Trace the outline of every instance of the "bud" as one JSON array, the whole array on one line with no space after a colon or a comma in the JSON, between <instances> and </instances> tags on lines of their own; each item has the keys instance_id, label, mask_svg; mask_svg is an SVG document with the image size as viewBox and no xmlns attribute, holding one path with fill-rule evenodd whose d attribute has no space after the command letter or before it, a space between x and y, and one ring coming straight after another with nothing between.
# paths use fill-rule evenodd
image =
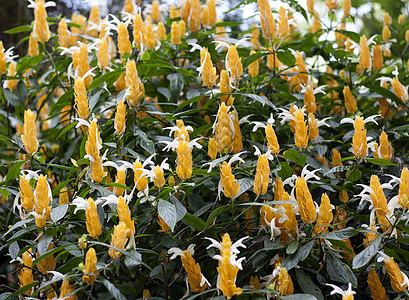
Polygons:
<instances>
[{"instance_id":1,"label":"bud","mask_svg":"<svg viewBox=\"0 0 409 300\"><path fill-rule=\"evenodd\" d=\"M274 130L271 124L268 123L265 129L266 138L268 143L267 144L268 149L272 151L270 152L273 154L278 154L280 150L280 146L279 146L277 138Z\"/></svg>"},{"instance_id":2,"label":"bud","mask_svg":"<svg viewBox=\"0 0 409 300\"><path fill-rule=\"evenodd\" d=\"M232 138L232 153L238 153L242 150L243 146L242 140L242 136L240 128L238 115L236 110L233 110L233 111L229 113L229 117L232 123L233 123L234 131L234 135Z\"/></svg>"},{"instance_id":3,"label":"bud","mask_svg":"<svg viewBox=\"0 0 409 300\"><path fill-rule=\"evenodd\" d=\"M400 269L398 265L394 260L393 258L385 255L386 256L383 260L385 264L386 270L390 278L390 282L393 290L398 293L401 292L405 291L408 287L408 285L405 281L405 277Z\"/></svg>"},{"instance_id":4,"label":"bud","mask_svg":"<svg viewBox=\"0 0 409 300\"><path fill-rule=\"evenodd\" d=\"M202 23L204 26L209 25L209 16L210 18L209 13L209 8L207 6L203 6L202 11L201 20L202 18Z\"/></svg>"},{"instance_id":5,"label":"bud","mask_svg":"<svg viewBox=\"0 0 409 300\"><path fill-rule=\"evenodd\" d=\"M398 18L398 24L401 25L404 23L404 17L401 13Z\"/></svg>"},{"instance_id":6,"label":"bud","mask_svg":"<svg viewBox=\"0 0 409 300\"><path fill-rule=\"evenodd\" d=\"M351 7L351 0L344 0L343 8L344 14L344 18L348 16L349 16Z\"/></svg>"},{"instance_id":7,"label":"bud","mask_svg":"<svg viewBox=\"0 0 409 300\"><path fill-rule=\"evenodd\" d=\"M399 193L398 195L399 199L399 203L403 209L406 209L408 207L409 201L409 171L405 166L402 170L400 180L399 189Z\"/></svg>"},{"instance_id":8,"label":"bud","mask_svg":"<svg viewBox=\"0 0 409 300\"><path fill-rule=\"evenodd\" d=\"M259 156L257 166L254 184L253 187L253 192L258 196L266 194L268 188L270 171L269 162L266 154Z\"/></svg>"},{"instance_id":9,"label":"bud","mask_svg":"<svg viewBox=\"0 0 409 300\"><path fill-rule=\"evenodd\" d=\"M358 116L355 117L354 128L355 130L354 135L352 140L353 152L356 158L365 158L368 154L367 145L366 130L364 126L364 121L362 117Z\"/></svg>"},{"instance_id":10,"label":"bud","mask_svg":"<svg viewBox=\"0 0 409 300\"><path fill-rule=\"evenodd\" d=\"M201 28L201 21L200 4L201 6L200 0L190 0L190 9L188 19L187 17L187 21L184 14L183 17L184 21L187 22L190 31L193 32L198 32Z\"/></svg>"},{"instance_id":11,"label":"bud","mask_svg":"<svg viewBox=\"0 0 409 300\"><path fill-rule=\"evenodd\" d=\"M370 65L370 53L366 36L364 35L360 37L360 48L359 65L364 69L368 69Z\"/></svg>"},{"instance_id":12,"label":"bud","mask_svg":"<svg viewBox=\"0 0 409 300\"><path fill-rule=\"evenodd\" d=\"M298 203L301 219L302 219L304 223L312 223L316 220L317 214L311 194L307 185L307 183L304 177L299 177L296 181L296 199Z\"/></svg>"},{"instance_id":13,"label":"bud","mask_svg":"<svg viewBox=\"0 0 409 300\"><path fill-rule=\"evenodd\" d=\"M38 42L34 39L33 34L34 34L33 31L30 35L29 42L28 50L28 54L30 57L34 57L38 55L39 55L39 51Z\"/></svg>"},{"instance_id":14,"label":"bud","mask_svg":"<svg viewBox=\"0 0 409 300\"><path fill-rule=\"evenodd\" d=\"M398 78L399 77L394 77L392 81L392 85L393 91L398 98L402 100L405 103L405 105L408 100L408 92L406 87L401 84Z\"/></svg>"},{"instance_id":15,"label":"bud","mask_svg":"<svg viewBox=\"0 0 409 300\"><path fill-rule=\"evenodd\" d=\"M352 114L356 112L358 110L356 102L352 94L349 86L345 86L343 90L343 92L345 100L345 106L348 113Z\"/></svg>"},{"instance_id":16,"label":"bud","mask_svg":"<svg viewBox=\"0 0 409 300\"><path fill-rule=\"evenodd\" d=\"M87 253L86 255L84 268L83 272L84 274L82 277L82 281L86 284L93 284L96 279L96 275L99 273L96 267L97 259L96 253L94 248L90 248Z\"/></svg>"},{"instance_id":17,"label":"bud","mask_svg":"<svg viewBox=\"0 0 409 300\"><path fill-rule=\"evenodd\" d=\"M338 8L339 4L338 0L326 0L326 2L325 3L329 10L331 12Z\"/></svg>"},{"instance_id":18,"label":"bud","mask_svg":"<svg viewBox=\"0 0 409 300\"><path fill-rule=\"evenodd\" d=\"M201 73L203 85L204 85L211 89L216 83L217 77L216 73L216 69L213 65L210 54L207 49L208 48L202 48L201 53L200 51L201 57Z\"/></svg>"},{"instance_id":19,"label":"bud","mask_svg":"<svg viewBox=\"0 0 409 300\"><path fill-rule=\"evenodd\" d=\"M47 175L39 175L37 183L35 193L35 203L34 207L35 211L38 216L36 218L36 222L37 226L41 227L45 227L45 222L50 219L51 205L50 207L51 195L51 191L50 187L47 182Z\"/></svg>"},{"instance_id":20,"label":"bud","mask_svg":"<svg viewBox=\"0 0 409 300\"><path fill-rule=\"evenodd\" d=\"M98 30L96 29L89 29L93 26L99 26L101 22L99 7L95 5L91 7L91 9L88 21L87 30L86 28L87 34L88 36L96 38L98 37Z\"/></svg>"},{"instance_id":21,"label":"bud","mask_svg":"<svg viewBox=\"0 0 409 300\"><path fill-rule=\"evenodd\" d=\"M218 121L216 127L215 134L215 138L218 152L221 153L226 149L230 150L232 146L232 131L230 125L230 121L228 113L228 109L224 102L222 102L219 107L219 109L217 117Z\"/></svg>"},{"instance_id":22,"label":"bud","mask_svg":"<svg viewBox=\"0 0 409 300\"><path fill-rule=\"evenodd\" d=\"M308 128L306 122L305 120L304 122L304 114L302 110L303 109L299 109L294 112L295 121L295 145L300 149L304 148L308 146L308 132L307 134Z\"/></svg>"},{"instance_id":23,"label":"bud","mask_svg":"<svg viewBox=\"0 0 409 300\"><path fill-rule=\"evenodd\" d=\"M167 39L166 30L163 23L159 21L157 29L158 35L158 39L161 41L163 41Z\"/></svg>"},{"instance_id":24,"label":"bud","mask_svg":"<svg viewBox=\"0 0 409 300\"><path fill-rule=\"evenodd\" d=\"M233 83L233 86L238 87L239 82L243 73L243 69L242 64L237 51L236 46L230 46L230 47L227 53L226 60L226 69L229 73L231 75L231 79Z\"/></svg>"},{"instance_id":25,"label":"bud","mask_svg":"<svg viewBox=\"0 0 409 300\"><path fill-rule=\"evenodd\" d=\"M134 175L134 181L136 186L139 191L142 191L146 189L148 185L148 179L145 174L144 176L143 174L143 169L144 169L142 164L139 160L136 160L133 167Z\"/></svg>"},{"instance_id":26,"label":"bud","mask_svg":"<svg viewBox=\"0 0 409 300\"><path fill-rule=\"evenodd\" d=\"M255 77L258 75L259 71L259 64L258 60L256 60L248 66L248 71L250 76L254 78ZM253 49L250 53L250 55L254 54L256 53Z\"/></svg>"},{"instance_id":27,"label":"bud","mask_svg":"<svg viewBox=\"0 0 409 300\"><path fill-rule=\"evenodd\" d=\"M59 22L57 31L58 35L58 42L60 47L68 48L69 46L69 32L67 24L65 21L65 19L63 19Z\"/></svg>"},{"instance_id":28,"label":"bud","mask_svg":"<svg viewBox=\"0 0 409 300\"><path fill-rule=\"evenodd\" d=\"M342 162L340 161L341 159L341 155L339 151L337 149L333 148L332 151L332 166L335 167L342 166Z\"/></svg>"},{"instance_id":29,"label":"bud","mask_svg":"<svg viewBox=\"0 0 409 300\"><path fill-rule=\"evenodd\" d=\"M35 121L36 117L34 113L30 110L29 109L25 111L24 116L24 124L23 133L21 136L22 141L24 145L26 152L31 155L35 153L38 149L37 131Z\"/></svg>"},{"instance_id":30,"label":"bud","mask_svg":"<svg viewBox=\"0 0 409 300\"><path fill-rule=\"evenodd\" d=\"M69 204L69 194L66 186L64 187L60 190L59 199L59 205L65 204Z\"/></svg>"},{"instance_id":31,"label":"bud","mask_svg":"<svg viewBox=\"0 0 409 300\"><path fill-rule=\"evenodd\" d=\"M109 48L108 39L106 38L104 38L98 46L98 65L101 70L106 68L110 66L111 61L109 52Z\"/></svg>"},{"instance_id":32,"label":"bud","mask_svg":"<svg viewBox=\"0 0 409 300\"><path fill-rule=\"evenodd\" d=\"M158 164L156 167L155 165L154 172L155 175L154 180L154 185L159 188L162 188L164 185L165 184L164 171Z\"/></svg>"},{"instance_id":33,"label":"bud","mask_svg":"<svg viewBox=\"0 0 409 300\"><path fill-rule=\"evenodd\" d=\"M216 22L216 16L217 18L216 11L216 5L215 0L207 0L206 2L209 12L209 25L214 25Z\"/></svg>"},{"instance_id":34,"label":"bud","mask_svg":"<svg viewBox=\"0 0 409 300\"><path fill-rule=\"evenodd\" d=\"M217 156L217 149L216 140L215 142L214 138L210 138L208 144L208 154L211 159L215 159Z\"/></svg>"},{"instance_id":35,"label":"bud","mask_svg":"<svg viewBox=\"0 0 409 300\"><path fill-rule=\"evenodd\" d=\"M114 124L114 126L116 133L121 135L124 133L126 124L126 116L127 112L126 111L126 107L125 100L123 100L118 102L116 112Z\"/></svg>"},{"instance_id":36,"label":"bud","mask_svg":"<svg viewBox=\"0 0 409 300\"><path fill-rule=\"evenodd\" d=\"M170 11L169 13L169 17L172 19L180 17L180 10L177 10L174 5L171 5Z\"/></svg>"},{"instance_id":37,"label":"bud","mask_svg":"<svg viewBox=\"0 0 409 300\"><path fill-rule=\"evenodd\" d=\"M229 76L228 71L224 70L222 70L220 74L220 92L223 93L227 94L231 93L231 89ZM226 102L227 100L227 105L229 106L233 105L234 98L230 95L221 95L220 97L220 101L222 102Z\"/></svg>"},{"instance_id":38,"label":"bud","mask_svg":"<svg viewBox=\"0 0 409 300\"><path fill-rule=\"evenodd\" d=\"M95 239L97 239L99 235L103 234L102 233L101 222L98 215L97 210L97 208L93 199L89 198L86 200L90 207L86 207L86 214L85 212L86 218L86 228L89 235Z\"/></svg>"},{"instance_id":39,"label":"bud","mask_svg":"<svg viewBox=\"0 0 409 300\"><path fill-rule=\"evenodd\" d=\"M387 42L387 40L388 42L391 36L391 33L388 27L389 26L384 25L383 28L382 33L382 37L383 41Z\"/></svg>"},{"instance_id":40,"label":"bud","mask_svg":"<svg viewBox=\"0 0 409 300\"><path fill-rule=\"evenodd\" d=\"M173 21L171 27L171 43L175 45L180 45L181 43L180 30L179 25L180 27L180 23L175 21Z\"/></svg>"},{"instance_id":41,"label":"bud","mask_svg":"<svg viewBox=\"0 0 409 300\"><path fill-rule=\"evenodd\" d=\"M188 179L191 177L192 173L192 168L193 164L192 157L192 149L189 148L188 143L188 142L181 140L179 140L179 144L176 150L177 154L177 164L176 171L179 178L183 180Z\"/></svg>"},{"instance_id":42,"label":"bud","mask_svg":"<svg viewBox=\"0 0 409 300\"><path fill-rule=\"evenodd\" d=\"M74 93L76 105L76 109L78 113L79 118L86 120L88 119L90 111L89 108L87 95L84 81L82 77L78 77L75 81L74 89Z\"/></svg>"},{"instance_id":43,"label":"bud","mask_svg":"<svg viewBox=\"0 0 409 300\"><path fill-rule=\"evenodd\" d=\"M274 40L277 36L277 26L275 21L273 17L272 11L269 3L268 0L258 0L258 9L260 16L260 21L263 35L266 40Z\"/></svg>"},{"instance_id":44,"label":"bud","mask_svg":"<svg viewBox=\"0 0 409 300\"><path fill-rule=\"evenodd\" d=\"M129 39L129 34L127 29L124 23L122 21L118 26L118 52L120 53L121 57L122 58L125 53L127 53L131 54L132 52L132 48L131 43Z\"/></svg>"},{"instance_id":45,"label":"bud","mask_svg":"<svg viewBox=\"0 0 409 300\"><path fill-rule=\"evenodd\" d=\"M283 268L279 267L278 277L275 282L274 288L280 295L285 296L292 295L294 291L294 288L292 280L290 276L286 270L286 268Z\"/></svg>"},{"instance_id":46,"label":"bud","mask_svg":"<svg viewBox=\"0 0 409 300\"><path fill-rule=\"evenodd\" d=\"M78 248L82 249L86 249L87 245L87 237L85 233L83 236L78 239Z\"/></svg>"},{"instance_id":47,"label":"bud","mask_svg":"<svg viewBox=\"0 0 409 300\"><path fill-rule=\"evenodd\" d=\"M7 72L7 76L12 77L13 77L17 76L16 67L16 63L12 62L10 62ZM11 91L15 90L17 88L18 80L16 79L9 79L5 82L7 82L7 88Z\"/></svg>"},{"instance_id":48,"label":"bud","mask_svg":"<svg viewBox=\"0 0 409 300\"><path fill-rule=\"evenodd\" d=\"M313 141L313 140L317 139L318 135L319 135L318 122L315 118L314 114L310 113L308 114L308 118L309 136L308 134L309 139Z\"/></svg>"},{"instance_id":49,"label":"bud","mask_svg":"<svg viewBox=\"0 0 409 300\"><path fill-rule=\"evenodd\" d=\"M28 212L32 211L34 206L34 200L35 202L33 190L30 184L29 180L26 179L25 176L20 175L20 189L19 189L21 197L21 203L23 208Z\"/></svg>"},{"instance_id":50,"label":"bud","mask_svg":"<svg viewBox=\"0 0 409 300\"><path fill-rule=\"evenodd\" d=\"M370 195L373 206L376 210L376 214L378 222L378 223L382 224L381 229L385 232L390 226L389 222L386 217L389 213L389 210L387 205L387 201L380 183L378 177L379 176L373 175L371 176L370 185L371 191Z\"/></svg>"},{"instance_id":51,"label":"bud","mask_svg":"<svg viewBox=\"0 0 409 300\"><path fill-rule=\"evenodd\" d=\"M390 143L388 140L388 135L383 131L380 136L379 141L380 141L380 145L379 147L377 143L375 143L375 147L374 156L376 158L381 158L386 160L391 161L392 157L391 152L393 152L393 148L392 148Z\"/></svg>"},{"instance_id":52,"label":"bud","mask_svg":"<svg viewBox=\"0 0 409 300\"><path fill-rule=\"evenodd\" d=\"M309 113L316 113L316 109L317 110L315 98L313 85L310 83L308 83L305 89L304 98L304 105L306 108L306 112Z\"/></svg>"},{"instance_id":53,"label":"bud","mask_svg":"<svg viewBox=\"0 0 409 300\"><path fill-rule=\"evenodd\" d=\"M234 198L238 193L240 189L240 186L232 173L231 169L231 165L226 162L223 162L222 166L220 168L221 174L220 172L224 195L228 198Z\"/></svg>"},{"instance_id":54,"label":"bud","mask_svg":"<svg viewBox=\"0 0 409 300\"><path fill-rule=\"evenodd\" d=\"M373 70L378 70L382 68L384 64L383 61L383 57L381 47L380 45L375 45L373 48L373 55L372 66Z\"/></svg>"},{"instance_id":55,"label":"bud","mask_svg":"<svg viewBox=\"0 0 409 300\"><path fill-rule=\"evenodd\" d=\"M126 98L130 107L135 108L137 107L138 103L138 102L145 94L144 86L140 79L136 68L135 61L131 60L129 60L126 65L126 74L125 78L126 84L126 88L129 89Z\"/></svg>"},{"instance_id":56,"label":"bud","mask_svg":"<svg viewBox=\"0 0 409 300\"><path fill-rule=\"evenodd\" d=\"M36 6L34 10L34 20L35 18L34 26L33 30L34 34L33 36L37 42L39 42L43 44L49 40L51 35L47 21L47 14L44 0L38 0L40 1L36 1Z\"/></svg>"},{"instance_id":57,"label":"bud","mask_svg":"<svg viewBox=\"0 0 409 300\"><path fill-rule=\"evenodd\" d=\"M370 288L371 292L371 297L375 300L387 300L388 298L386 294L385 288L384 288L382 283L380 280L378 275L374 269L370 269L368 275L367 283Z\"/></svg>"},{"instance_id":58,"label":"bud","mask_svg":"<svg viewBox=\"0 0 409 300\"><path fill-rule=\"evenodd\" d=\"M384 25L389 26L390 26L392 22L391 18L387 12L385 12L384 17Z\"/></svg>"},{"instance_id":59,"label":"bud","mask_svg":"<svg viewBox=\"0 0 409 300\"><path fill-rule=\"evenodd\" d=\"M333 221L333 216L332 209L329 197L326 193L323 193L321 197L321 204L320 204L318 216L316 225L317 231L318 234L327 232L328 225Z\"/></svg>"},{"instance_id":60,"label":"bud","mask_svg":"<svg viewBox=\"0 0 409 300\"><path fill-rule=\"evenodd\" d=\"M63 281L61 288L60 297L60 299L73 300L77 300L78 298L74 292L76 289L75 287L70 285L69 282L69 280L64 278ZM71 296L68 296L69 295Z\"/></svg>"},{"instance_id":61,"label":"bud","mask_svg":"<svg viewBox=\"0 0 409 300\"><path fill-rule=\"evenodd\" d=\"M0 40L0 75L4 74L6 71L7 70L6 65L7 62L5 58L5 51L2 40L1 42Z\"/></svg>"},{"instance_id":62,"label":"bud","mask_svg":"<svg viewBox=\"0 0 409 300\"><path fill-rule=\"evenodd\" d=\"M31 249L29 249L23 253L22 258L22 263L23 267L21 268L20 273L18 276L19 280L19 287L23 287L32 283L33 281L32 264L33 260L31 254ZM32 288L23 293L30 296L33 291L33 288Z\"/></svg>"},{"instance_id":63,"label":"bud","mask_svg":"<svg viewBox=\"0 0 409 300\"><path fill-rule=\"evenodd\" d=\"M154 22L156 23L160 21L161 17L161 13L159 5L159 2L157 0L153 0L152 3L152 8L150 14L151 17L153 21Z\"/></svg>"}]
</instances>

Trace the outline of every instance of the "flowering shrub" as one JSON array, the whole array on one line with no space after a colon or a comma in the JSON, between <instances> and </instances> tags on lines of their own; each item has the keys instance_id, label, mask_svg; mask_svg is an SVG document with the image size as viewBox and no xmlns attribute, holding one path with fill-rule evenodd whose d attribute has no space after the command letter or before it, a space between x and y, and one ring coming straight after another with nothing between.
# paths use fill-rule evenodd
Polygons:
<instances>
[{"instance_id":1,"label":"flowering shrub","mask_svg":"<svg viewBox=\"0 0 409 300\"><path fill-rule=\"evenodd\" d=\"M359 33L345 30L347 22L354 22L350 14L351 2L325 1L332 26L324 26L313 0L307 0L307 12L294 1L290 10L280 6L274 12L267 0L257 0L260 23L249 26L216 19L216 1L183 0L180 6L168 8L156 0L143 10L126 0L121 16L109 15L102 20L97 6L93 7L88 17L73 14L71 19L46 17L51 2L29 0L29 8L34 9L35 23L8 30L9 34L27 32L28 54L19 58L0 44L1 111L0 116L1 233L2 273L8 276L0 298L83 299L88 298L217 299L228 298L323 299L339 293L343 299L352 299L354 294L361 299L395 299L408 297L408 234L409 172L407 168L408 118L407 70L409 34L408 23L403 16L394 21L385 13L383 32L368 39ZM296 15L312 24L308 31L297 27ZM229 28L238 24L251 29L239 33L230 32ZM335 41L326 39L330 33L335 33Z\"/></svg>"}]
</instances>

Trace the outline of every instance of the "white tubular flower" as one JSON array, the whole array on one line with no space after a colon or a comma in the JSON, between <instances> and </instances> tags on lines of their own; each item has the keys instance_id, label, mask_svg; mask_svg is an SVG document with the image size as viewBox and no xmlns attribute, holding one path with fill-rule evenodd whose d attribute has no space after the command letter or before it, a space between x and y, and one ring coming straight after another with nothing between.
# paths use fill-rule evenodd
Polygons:
<instances>
[{"instance_id":1,"label":"white tubular flower","mask_svg":"<svg viewBox=\"0 0 409 300\"><path fill-rule=\"evenodd\" d=\"M173 260L179 256L184 257L185 257L185 255L181 249L176 247L173 247L168 250L168 254L171 254L170 260ZM187 249L186 251L191 252L189 253L193 256L195 252L194 250L195 244L190 244Z\"/></svg>"},{"instance_id":2,"label":"white tubular flower","mask_svg":"<svg viewBox=\"0 0 409 300\"><path fill-rule=\"evenodd\" d=\"M377 115L373 115L368 117L364 119L364 124L371 122L376 124L377 126L378 124L375 119L375 118L380 117L382 116L378 114ZM356 119L348 118L343 118L340 122L340 124L354 124L355 120Z\"/></svg>"},{"instance_id":3,"label":"white tubular flower","mask_svg":"<svg viewBox=\"0 0 409 300\"><path fill-rule=\"evenodd\" d=\"M348 289L345 291L342 290L342 289L335 285L331 284L327 284L325 285L329 286L333 288L333 291L330 293L331 295L338 294L342 295L343 299L348 299L348 296L356 294L357 293L352 290L352 285L350 282L348 285Z\"/></svg>"}]
</instances>

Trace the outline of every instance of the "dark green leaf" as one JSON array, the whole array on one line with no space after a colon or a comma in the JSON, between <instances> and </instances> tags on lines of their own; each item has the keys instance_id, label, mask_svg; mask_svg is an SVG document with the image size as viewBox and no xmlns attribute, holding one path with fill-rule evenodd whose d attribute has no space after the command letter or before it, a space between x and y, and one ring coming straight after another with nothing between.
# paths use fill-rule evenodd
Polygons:
<instances>
[{"instance_id":1,"label":"dark green leaf","mask_svg":"<svg viewBox=\"0 0 409 300\"><path fill-rule=\"evenodd\" d=\"M173 99L176 100L178 99L180 94L183 89L184 85L184 82L182 74L178 73L168 74L167 78L170 82L169 88Z\"/></svg>"},{"instance_id":2,"label":"dark green leaf","mask_svg":"<svg viewBox=\"0 0 409 300\"><path fill-rule=\"evenodd\" d=\"M385 166L397 166L397 165L385 159L377 158L367 158L366 160L371 163L376 165Z\"/></svg>"},{"instance_id":3,"label":"dark green leaf","mask_svg":"<svg viewBox=\"0 0 409 300\"><path fill-rule=\"evenodd\" d=\"M117 300L126 300L127 298L121 293L119 289L114 286L111 282L104 278L103 277L101 281L113 297Z\"/></svg>"},{"instance_id":4,"label":"dark green leaf","mask_svg":"<svg viewBox=\"0 0 409 300\"><path fill-rule=\"evenodd\" d=\"M336 240L343 240L351 237L356 235L356 234L360 231L352 227L348 227L348 228L323 234L319 236L316 237L318 238L322 238Z\"/></svg>"},{"instance_id":5,"label":"dark green leaf","mask_svg":"<svg viewBox=\"0 0 409 300\"><path fill-rule=\"evenodd\" d=\"M13 93L8 90L9 89L3 88L2 89L7 100L12 106L18 106L20 105L20 101L18 97Z\"/></svg>"},{"instance_id":6,"label":"dark green leaf","mask_svg":"<svg viewBox=\"0 0 409 300\"><path fill-rule=\"evenodd\" d=\"M183 221L191 225L196 228L196 229L200 231L204 229L206 224L203 220L196 216L188 213L186 213L183 219Z\"/></svg>"},{"instance_id":7,"label":"dark green leaf","mask_svg":"<svg viewBox=\"0 0 409 300\"><path fill-rule=\"evenodd\" d=\"M9 245L9 254L12 259L16 259L16 257L17 257L20 250L20 248L17 241L14 242Z\"/></svg>"},{"instance_id":8,"label":"dark green leaf","mask_svg":"<svg viewBox=\"0 0 409 300\"><path fill-rule=\"evenodd\" d=\"M313 276L308 276L305 272L300 269L295 270L297 281L302 291L307 294L312 295L318 299L316 300L323 300L324 298L322 293L320 289L314 283L311 278Z\"/></svg>"},{"instance_id":9,"label":"dark green leaf","mask_svg":"<svg viewBox=\"0 0 409 300\"><path fill-rule=\"evenodd\" d=\"M162 199L159 199L158 206L158 214L171 229L173 231L176 225L177 221L177 211L175 206L171 203Z\"/></svg>"},{"instance_id":10,"label":"dark green leaf","mask_svg":"<svg viewBox=\"0 0 409 300\"><path fill-rule=\"evenodd\" d=\"M294 66L296 62L296 60L293 54L289 51L280 51L276 52L277 56L280 61L281 62L290 67L290 66Z\"/></svg>"},{"instance_id":11,"label":"dark green leaf","mask_svg":"<svg viewBox=\"0 0 409 300\"><path fill-rule=\"evenodd\" d=\"M68 209L68 204L63 204L58 206L54 208L53 208L50 214L51 219L54 223L58 221L64 217Z\"/></svg>"},{"instance_id":12,"label":"dark green leaf","mask_svg":"<svg viewBox=\"0 0 409 300\"><path fill-rule=\"evenodd\" d=\"M372 241L370 245L368 246L362 251L356 255L353 259L353 269L357 269L366 265L372 258L374 256L378 253L381 241L382 241L383 236L381 235L376 238L376 239Z\"/></svg>"},{"instance_id":13,"label":"dark green leaf","mask_svg":"<svg viewBox=\"0 0 409 300\"><path fill-rule=\"evenodd\" d=\"M11 34L9 35L14 34L22 32L31 32L32 30L32 28L28 25L23 25L21 26L20 26L4 31L4 33Z\"/></svg>"}]
</instances>

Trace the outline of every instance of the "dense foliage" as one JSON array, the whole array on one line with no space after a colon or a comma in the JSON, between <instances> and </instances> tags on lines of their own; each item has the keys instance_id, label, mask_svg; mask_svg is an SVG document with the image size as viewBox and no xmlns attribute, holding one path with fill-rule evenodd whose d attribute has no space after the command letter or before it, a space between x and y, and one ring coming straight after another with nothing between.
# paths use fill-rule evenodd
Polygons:
<instances>
[{"instance_id":1,"label":"dense foliage","mask_svg":"<svg viewBox=\"0 0 409 300\"><path fill-rule=\"evenodd\" d=\"M344 29L355 22L350 1L327 0L324 15L318 13L313 0L307 1L307 11L295 1L289 1L291 8L278 7L274 11L267 0L257 0L259 23L225 22L216 18L216 1L183 0L180 7L168 7L155 1L142 9L131 1L125 1L123 14L100 19L98 7L93 7L88 17L73 14L72 19L47 17L46 9L52 2L28 0L35 17L34 23L9 30L8 34L26 32L29 46L26 56L18 57L0 44L0 134L1 250L3 254L0 267L3 282L1 298L116 299L220 299L229 298L320 299L340 296L344 299L402 299L408 297L409 247L408 205L409 179L407 147L409 122L407 102L409 23L403 15L394 21L385 13L382 32L370 38ZM295 16L311 25L308 29L298 28ZM229 28L245 29L239 33Z\"/></svg>"}]
</instances>

